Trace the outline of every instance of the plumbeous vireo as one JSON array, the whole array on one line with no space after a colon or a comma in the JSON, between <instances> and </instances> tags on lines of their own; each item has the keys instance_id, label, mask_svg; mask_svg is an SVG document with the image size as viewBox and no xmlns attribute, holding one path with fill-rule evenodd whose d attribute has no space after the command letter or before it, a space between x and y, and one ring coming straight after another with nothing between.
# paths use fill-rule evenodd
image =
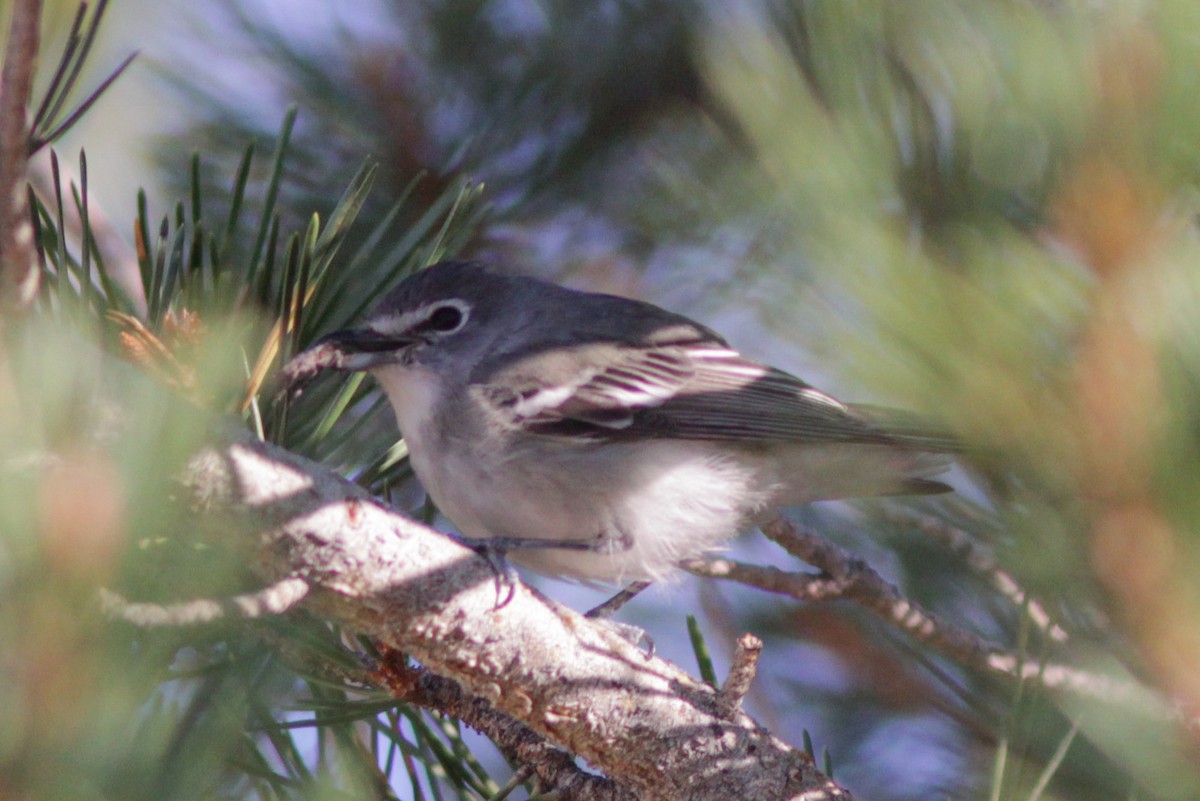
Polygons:
<instances>
[{"instance_id":1,"label":"plumbeous vireo","mask_svg":"<svg viewBox=\"0 0 1200 801\"><path fill-rule=\"evenodd\" d=\"M927 478L947 468L946 440L888 428L787 373L745 358L709 328L651 304L615 296L574 291L534 278L495 274L473 263L445 262L413 274L386 295L361 327L331 334L292 363L293 379L326 368L370 371L389 397L415 473L439 509L468 538L495 539L517 561L539 572L591 582L656 580L671 572L677 560L702 554L782 506L849 497L932 493L950 489Z\"/></svg>"}]
</instances>

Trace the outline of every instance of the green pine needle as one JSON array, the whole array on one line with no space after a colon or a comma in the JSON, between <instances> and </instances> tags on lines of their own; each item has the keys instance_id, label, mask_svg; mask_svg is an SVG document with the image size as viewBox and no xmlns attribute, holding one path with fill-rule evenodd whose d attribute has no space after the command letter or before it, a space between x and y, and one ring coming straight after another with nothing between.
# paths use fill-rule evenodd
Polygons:
<instances>
[{"instance_id":1,"label":"green pine needle","mask_svg":"<svg viewBox=\"0 0 1200 801\"><path fill-rule=\"evenodd\" d=\"M688 632L693 651L695 655L701 679L714 688L718 686L717 678L712 660L697 619L694 615L689 614L686 619Z\"/></svg>"}]
</instances>

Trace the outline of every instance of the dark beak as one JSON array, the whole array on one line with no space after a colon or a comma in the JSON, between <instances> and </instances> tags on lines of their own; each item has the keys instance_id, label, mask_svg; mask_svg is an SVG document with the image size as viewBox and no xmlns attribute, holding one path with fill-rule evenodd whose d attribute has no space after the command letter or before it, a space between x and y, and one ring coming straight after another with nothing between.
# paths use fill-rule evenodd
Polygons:
<instances>
[{"instance_id":1,"label":"dark beak","mask_svg":"<svg viewBox=\"0 0 1200 801\"><path fill-rule=\"evenodd\" d=\"M397 361L397 356L417 341L412 337L382 334L369 328L342 330L325 336L314 345L310 352L317 351L328 354L329 362L324 366L351 371L360 371Z\"/></svg>"},{"instance_id":2,"label":"dark beak","mask_svg":"<svg viewBox=\"0 0 1200 801\"><path fill-rule=\"evenodd\" d=\"M411 337L385 335L373 330L364 328L343 330L326 336L308 349L292 358L281 370L284 387L293 387L312 378L318 373L325 370L361 371L396 362L402 353L417 341Z\"/></svg>"}]
</instances>

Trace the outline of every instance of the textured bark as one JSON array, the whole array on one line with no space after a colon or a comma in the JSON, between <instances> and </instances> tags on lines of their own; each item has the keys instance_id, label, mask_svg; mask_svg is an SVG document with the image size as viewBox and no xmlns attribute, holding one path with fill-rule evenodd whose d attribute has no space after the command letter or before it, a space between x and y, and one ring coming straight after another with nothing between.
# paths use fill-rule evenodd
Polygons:
<instances>
[{"instance_id":1,"label":"textured bark","mask_svg":"<svg viewBox=\"0 0 1200 801\"><path fill-rule=\"evenodd\" d=\"M495 576L485 560L451 539L402 516L320 466L245 436L224 448L208 450L193 461L186 479L196 498L212 512L240 514L258 538L258 568L266 584L298 577L310 584L304 606L415 658L423 665L600 770L637 798L727 801L731 798L776 799L847 799L851 796L817 771L806 754L778 740L739 709L723 708L717 692L666 661L648 656L611 629L517 586L511 601L498 608Z\"/></svg>"},{"instance_id":2,"label":"textured bark","mask_svg":"<svg viewBox=\"0 0 1200 801\"><path fill-rule=\"evenodd\" d=\"M12 6L12 13L2 72L0 72L0 310L24 312L36 297L39 277L27 204L25 179L28 156L27 112L39 42L41 0L18 0Z\"/></svg>"}]
</instances>

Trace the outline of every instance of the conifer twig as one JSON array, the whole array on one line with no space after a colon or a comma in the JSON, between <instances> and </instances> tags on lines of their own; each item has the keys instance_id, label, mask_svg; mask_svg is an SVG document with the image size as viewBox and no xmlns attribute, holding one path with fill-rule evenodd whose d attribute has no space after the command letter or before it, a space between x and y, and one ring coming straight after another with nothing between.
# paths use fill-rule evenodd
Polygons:
<instances>
[{"instance_id":1,"label":"conifer twig","mask_svg":"<svg viewBox=\"0 0 1200 801\"><path fill-rule=\"evenodd\" d=\"M755 635L747 633L738 639L730 671L717 695L718 705L726 717L733 717L741 708L742 702L749 691L756 675L758 660L763 648L763 641Z\"/></svg>"},{"instance_id":2,"label":"conifer twig","mask_svg":"<svg viewBox=\"0 0 1200 801\"><path fill-rule=\"evenodd\" d=\"M1017 607L1024 607L1032 624L1056 642L1065 642L1068 638L1067 632L1057 624L1045 606L1038 600L1029 596L1014 577L1001 567L995 555L964 530L932 515L920 514L896 513L897 522L914 526L926 537L936 539L973 569L989 579L995 589L1007 598Z\"/></svg>"},{"instance_id":3,"label":"conifer twig","mask_svg":"<svg viewBox=\"0 0 1200 801\"><path fill-rule=\"evenodd\" d=\"M764 533L793 555L823 571L819 574L794 573L769 566L752 565L715 557L688 560L681 565L696 575L725 579L806 601L850 600L961 665L1006 677L1039 682L1043 687L1070 691L1107 700L1156 707L1170 715L1166 705L1145 687L1059 664L1043 664L1022 657L963 629L922 608L883 578L864 560L811 531L803 530L780 517L763 527Z\"/></svg>"}]
</instances>

